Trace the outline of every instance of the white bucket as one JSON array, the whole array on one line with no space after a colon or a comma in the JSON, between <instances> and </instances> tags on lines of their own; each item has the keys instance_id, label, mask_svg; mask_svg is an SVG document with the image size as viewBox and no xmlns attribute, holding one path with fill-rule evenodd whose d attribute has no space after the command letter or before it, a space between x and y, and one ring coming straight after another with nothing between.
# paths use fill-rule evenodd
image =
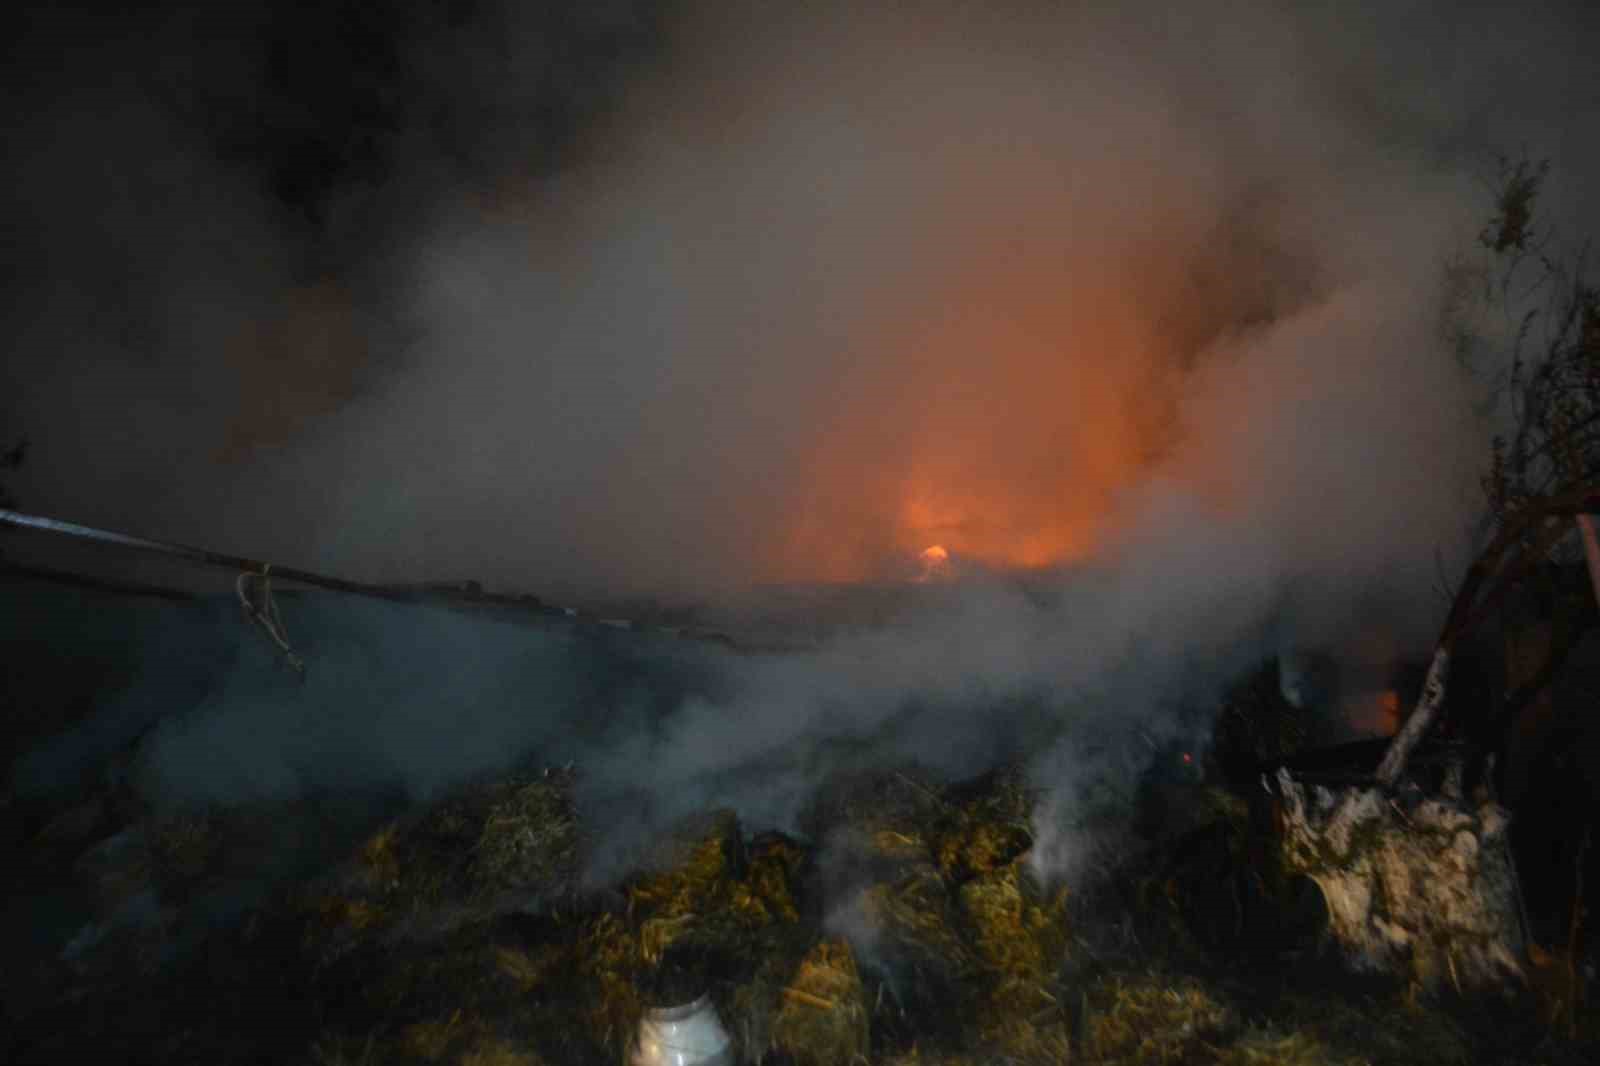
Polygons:
<instances>
[{"instance_id":1,"label":"white bucket","mask_svg":"<svg viewBox=\"0 0 1600 1066\"><path fill-rule=\"evenodd\" d=\"M631 1066L734 1066L735 1060L731 1038L723 1026L715 1008L708 996L702 995L691 1003L679 1006L647 1010L641 1019L638 1036L629 1059Z\"/></svg>"}]
</instances>

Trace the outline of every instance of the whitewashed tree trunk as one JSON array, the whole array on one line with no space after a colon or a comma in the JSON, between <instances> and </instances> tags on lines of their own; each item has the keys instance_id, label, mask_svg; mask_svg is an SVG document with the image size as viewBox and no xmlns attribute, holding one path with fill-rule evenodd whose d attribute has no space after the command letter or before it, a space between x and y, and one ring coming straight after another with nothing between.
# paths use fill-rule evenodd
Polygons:
<instances>
[{"instance_id":1,"label":"whitewashed tree trunk","mask_svg":"<svg viewBox=\"0 0 1600 1066\"><path fill-rule=\"evenodd\" d=\"M1284 858L1288 866L1317 882L1328 908L1330 933L1348 963L1358 969L1390 973L1428 989L1449 985L1458 989L1511 992L1527 978L1521 961L1525 948L1514 866L1508 846L1508 812L1491 802L1472 809L1428 799L1405 811L1378 789L1330 790L1296 781L1282 769L1273 784L1282 801Z\"/></svg>"},{"instance_id":2,"label":"whitewashed tree trunk","mask_svg":"<svg viewBox=\"0 0 1600 1066\"><path fill-rule=\"evenodd\" d=\"M1392 786L1404 769L1409 754L1429 728L1443 700L1449 671L1450 653L1447 646L1441 645L1436 651L1425 681L1423 692L1416 707L1390 745L1377 771L1378 782L1385 787Z\"/></svg>"}]
</instances>

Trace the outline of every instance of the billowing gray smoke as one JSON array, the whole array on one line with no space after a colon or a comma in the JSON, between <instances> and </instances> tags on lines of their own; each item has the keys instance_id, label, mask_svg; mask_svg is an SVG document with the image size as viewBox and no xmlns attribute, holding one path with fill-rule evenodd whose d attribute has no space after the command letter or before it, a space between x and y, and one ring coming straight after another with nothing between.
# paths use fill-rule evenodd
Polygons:
<instances>
[{"instance_id":1,"label":"billowing gray smoke","mask_svg":"<svg viewBox=\"0 0 1600 1066\"><path fill-rule=\"evenodd\" d=\"M573 667L556 638L531 639L525 653L397 616L370 623L428 682L402 681L355 654L334 666L342 710L292 739L301 712L255 698L219 698L156 738L147 754L155 789L206 794L331 784L359 764L408 781L416 790L486 764L516 744L579 751L597 806L628 832L709 801L782 823L827 767L869 753L920 757L958 771L1049 742L1040 775L1060 794L1040 820L1066 820L1082 782L1116 760L1084 747L1106 724L1158 741L1181 728L1172 708L1206 699L1230 673L1285 645L1337 643L1352 632L1400 652L1426 639L1441 607L1436 572L1458 565L1485 450L1482 387L1453 357L1442 327L1444 261L1469 252L1485 211L1490 150L1526 146L1553 153L1575 188L1595 172L1575 133L1594 117L1594 77L1570 17L1423 5L696 4L667 21L648 61L561 86L608 102L555 160L529 147L554 62L538 29L507 18L401 55L429 85L447 85L453 134L468 149L447 158L420 127L403 127L367 185L333 198L326 229L358 235L334 265L307 269L300 239L246 177L179 133L185 128L138 91L85 91L83 100L42 112L48 137L23 173L34 217L59 224L27 306L9 317L8 420L24 421L36 447L20 495L37 510L376 580L477 576L493 587L593 598L649 597L706 604L734 619L762 612L764 583L885 578L932 544L946 545L969 578L938 586L891 626L839 635L819 650L796 656L710 657L705 678L651 707L636 728L603 731L603 742L574 744L597 707L634 722L633 694L570 684ZM1061 867L1075 844L1053 830L1040 851ZM1044 565L1026 591L1005 580L1008 564ZM1556 217L1583 223L1559 182L1550 189ZM223 752L224 781L196 768Z\"/></svg>"}]
</instances>

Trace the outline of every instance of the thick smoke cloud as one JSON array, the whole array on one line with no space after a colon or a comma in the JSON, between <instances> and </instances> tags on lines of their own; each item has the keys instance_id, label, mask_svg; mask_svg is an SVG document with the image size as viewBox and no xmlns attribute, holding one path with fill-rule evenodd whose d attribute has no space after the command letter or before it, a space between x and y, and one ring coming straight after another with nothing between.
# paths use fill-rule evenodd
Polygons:
<instances>
[{"instance_id":1,"label":"thick smoke cloud","mask_svg":"<svg viewBox=\"0 0 1600 1066\"><path fill-rule=\"evenodd\" d=\"M1300 12L1263 2L1212 20L1186 6L930 5L696 5L664 21L647 59L565 83L541 26L496 20L498 48L454 29L398 49L441 100L458 153L420 120L391 134L384 167L332 195L318 245L244 167L219 160L138 85L53 104L24 129L39 149L20 173L36 217L39 274L19 280L7 396L36 443L34 467L17 492L41 510L376 580L463 577L547 595L698 602L724 621L760 618L771 585L905 577L925 546L947 545L964 580L933 586L890 626L843 634L807 655L717 659L706 682L580 750L595 809L611 816L618 855L672 813L719 801L782 824L830 769L856 758L917 757L957 772L1027 750L1056 793L1041 822L1057 826L1096 774L1130 756L1081 744L1113 721L1135 750L1194 729L1174 712L1261 655L1293 643L1388 642L1397 653L1426 640L1440 610L1435 570L1459 564L1487 438L1480 391L1445 343L1443 264L1475 235L1486 206L1482 163L1493 148L1548 150L1577 182L1594 170L1560 115L1593 114L1594 88L1569 18L1427 6ZM416 689L377 687L390 713L322 727L299 746L246 742L268 710L221 703L157 738L148 755L159 788L207 793L183 771L220 747L246 761L228 778L272 791L347 774L362 753L423 791L442 775ZM460 636L405 634L383 621L386 654L451 652L455 676L488 670L506 703L520 682L545 693L511 725L493 699L460 710L487 741L467 772L519 743L561 747L566 728L616 698L563 690L564 664L476 660ZM552 94L600 101L557 153L532 117ZM1054 869L1070 868L1078 838L1047 834L1040 853ZM650 20L619 6L599 36ZM1557 217L1585 221L1558 186ZM1013 565L1035 570L1026 588L1005 579Z\"/></svg>"}]
</instances>

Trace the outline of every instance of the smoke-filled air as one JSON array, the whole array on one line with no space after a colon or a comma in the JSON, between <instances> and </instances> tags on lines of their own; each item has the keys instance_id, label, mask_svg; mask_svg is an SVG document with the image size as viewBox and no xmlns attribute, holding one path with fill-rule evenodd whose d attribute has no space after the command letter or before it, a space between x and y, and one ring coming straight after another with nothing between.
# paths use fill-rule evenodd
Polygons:
<instances>
[{"instance_id":1,"label":"smoke-filled air","mask_svg":"<svg viewBox=\"0 0 1600 1066\"><path fill-rule=\"evenodd\" d=\"M670 640L628 652L672 683L596 684L559 634L472 636L402 607L373 607L362 638L285 607L289 628L324 634L296 703L247 679L215 685L194 713L156 729L140 748L144 788L177 801L399 779L419 795L531 749L574 761L605 839L594 859L600 873L675 814L726 802L753 824L785 827L832 768L892 756L965 772L1024 757L1051 798L1035 816L1039 863L1066 871L1082 849L1069 828L1091 781L1173 737L1202 736L1219 685L1278 650L1359 640L1393 656L1426 648L1445 607L1438 574L1458 572L1482 505L1475 481L1487 457L1486 379L1449 344L1446 268L1483 226L1493 151L1536 138L1582 176L1581 143L1552 120L1583 68L1556 20L1447 6L1231 4L1224 19L1190 5L930 4L575 5L569 14L498 12L462 26L429 23L391 47L418 93L307 222L239 151L211 151L214 115L278 100L230 62L203 15L162 25L153 40L187 64L102 41L42 80L18 131L38 152L11 167L24 217L15 228L35 265L11 280L5 414L32 442L15 490L35 511L380 583L467 579L556 603L682 605L730 632L770 632L832 589L914 588L873 620L825 626L789 650L732 652ZM1534 70L1505 54L1511 39L1551 49ZM49 78L105 73L68 96ZM1576 200L1553 181L1553 209Z\"/></svg>"}]
</instances>

